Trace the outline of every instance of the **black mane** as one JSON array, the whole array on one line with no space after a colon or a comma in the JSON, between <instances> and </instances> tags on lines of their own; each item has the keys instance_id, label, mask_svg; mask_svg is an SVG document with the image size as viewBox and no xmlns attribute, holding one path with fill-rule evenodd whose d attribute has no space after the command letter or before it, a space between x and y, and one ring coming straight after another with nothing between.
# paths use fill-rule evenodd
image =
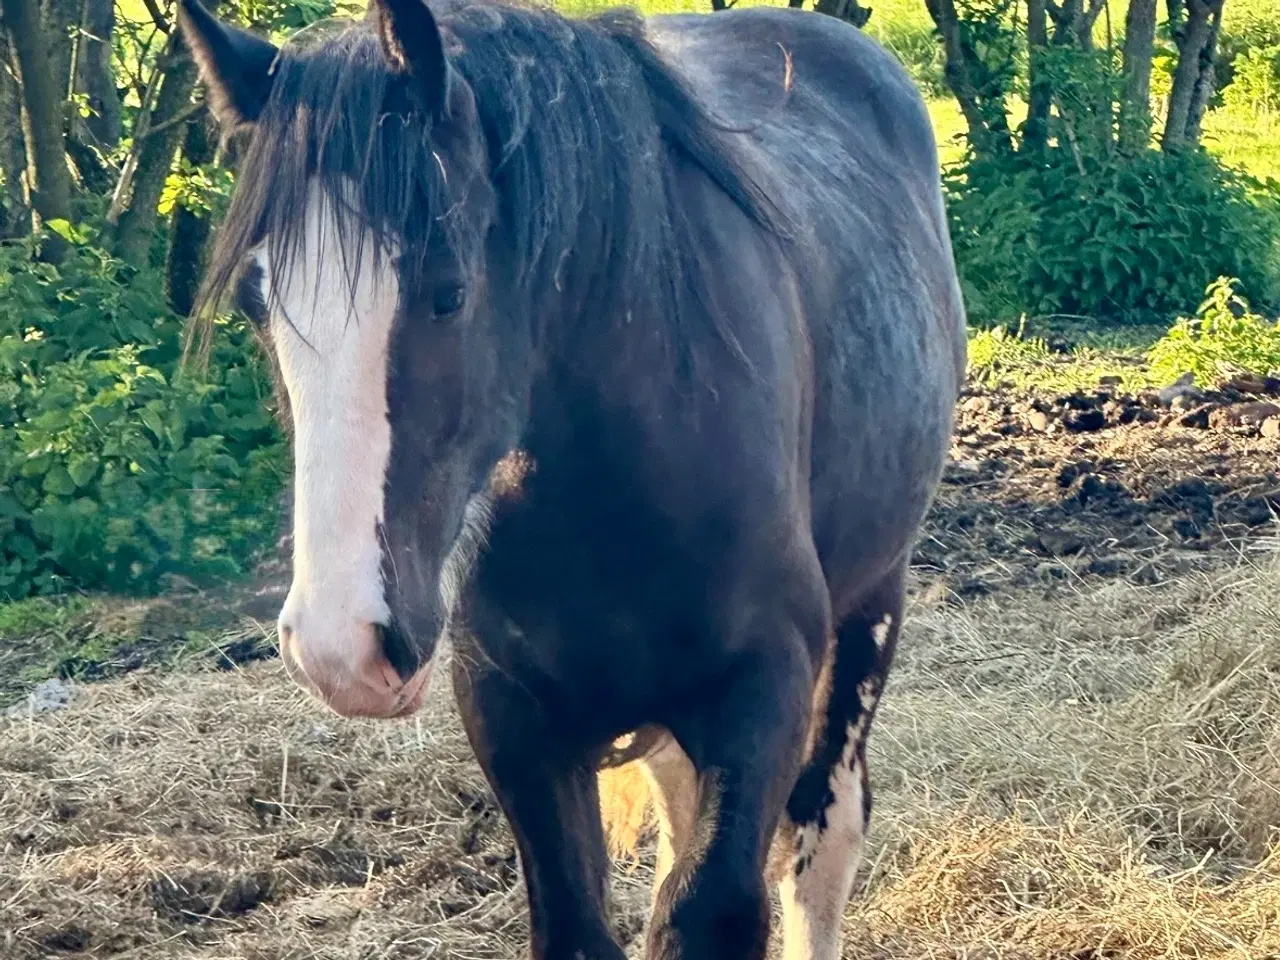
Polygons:
<instances>
[{"instance_id":1,"label":"black mane","mask_svg":"<svg viewBox=\"0 0 1280 960\"><path fill-rule=\"evenodd\" d=\"M445 6L437 14L454 66L472 88L489 155L502 228L510 239L522 301L532 310L568 287L565 274L579 262L578 295L587 304L599 304L608 289L610 304L640 315L667 318L676 355L691 347L681 316L711 293L700 288L699 249L677 194L676 171L682 164L698 167L754 221L781 236L782 215L749 169L748 160L646 38L643 20L631 11L613 11L587 20L570 20L552 11L483 0ZM366 23L310 27L285 45L278 59L275 83L239 172L238 187L209 266L200 304L216 304L233 286L248 250L270 234L272 270L282 269L301 240L299 214L312 175L330 196L339 196L344 177L359 184L357 203L343 207L340 230L372 229L378 258L394 243L407 251L425 252L432 225L451 224L447 216L421 216L423 197L432 211L447 212L462 187L442 169L426 122L388 112L398 78L388 69L373 29ZM472 242L458 230L454 242Z\"/></svg>"}]
</instances>

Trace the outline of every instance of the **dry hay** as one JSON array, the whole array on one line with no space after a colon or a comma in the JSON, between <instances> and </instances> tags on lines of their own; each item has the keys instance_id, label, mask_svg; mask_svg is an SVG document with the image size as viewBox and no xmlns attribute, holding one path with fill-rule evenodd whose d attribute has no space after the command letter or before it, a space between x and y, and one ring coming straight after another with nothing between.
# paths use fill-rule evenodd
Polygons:
<instances>
[{"instance_id":1,"label":"dry hay","mask_svg":"<svg viewBox=\"0 0 1280 960\"><path fill-rule=\"evenodd\" d=\"M848 922L848 950L858 957L1125 957L1134 960L1165 960L1214 957L1273 958L1280 949L1280 851L1226 883L1207 882L1198 868L1165 874L1154 869L1146 855L1123 831L1083 815L1057 827L1011 819L959 816L908 836L909 850L868 899L857 903Z\"/></svg>"},{"instance_id":2,"label":"dry hay","mask_svg":"<svg viewBox=\"0 0 1280 960\"><path fill-rule=\"evenodd\" d=\"M917 599L871 745L876 806L864 892L848 912L849 957L1280 958L1280 856L1273 849L1280 823L1280 567L1263 558L1215 575L1193 575L1152 587L1114 582L1047 599L1010 593L959 607ZM522 956L528 925L513 844L441 688L418 719L392 724L334 719L306 700L270 661L231 672L143 673L85 689L69 710L0 724L0 955L9 960L70 956L271 960ZM650 875L648 848L639 862L622 862L615 873L616 925L633 956L641 950Z\"/></svg>"}]
</instances>

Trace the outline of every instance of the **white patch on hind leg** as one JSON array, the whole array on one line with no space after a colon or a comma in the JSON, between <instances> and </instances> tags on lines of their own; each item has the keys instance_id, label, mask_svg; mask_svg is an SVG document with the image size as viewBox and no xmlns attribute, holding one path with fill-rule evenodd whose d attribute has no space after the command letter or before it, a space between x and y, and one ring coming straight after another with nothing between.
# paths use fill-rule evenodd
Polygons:
<instances>
[{"instance_id":1,"label":"white patch on hind leg","mask_svg":"<svg viewBox=\"0 0 1280 960\"><path fill-rule=\"evenodd\" d=\"M856 748L867 732L860 717L859 723L849 723L845 748L839 762L830 770L829 783L834 799L825 812L825 823L821 829L816 822L796 827L796 846L792 867L779 882L783 916L783 960L839 960L841 948L841 925L865 844L863 762Z\"/></svg>"},{"instance_id":2,"label":"white patch on hind leg","mask_svg":"<svg viewBox=\"0 0 1280 960\"><path fill-rule=\"evenodd\" d=\"M886 613L880 622L871 628L871 633L878 651L883 651L889 636L890 630L893 624L893 618L892 614Z\"/></svg>"}]
</instances>

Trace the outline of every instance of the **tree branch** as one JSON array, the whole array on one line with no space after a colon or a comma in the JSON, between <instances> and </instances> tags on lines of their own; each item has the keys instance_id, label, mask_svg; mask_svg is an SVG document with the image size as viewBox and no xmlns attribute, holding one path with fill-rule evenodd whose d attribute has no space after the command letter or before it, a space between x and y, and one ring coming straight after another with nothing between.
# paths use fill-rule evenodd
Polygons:
<instances>
[{"instance_id":1,"label":"tree branch","mask_svg":"<svg viewBox=\"0 0 1280 960\"><path fill-rule=\"evenodd\" d=\"M182 123L204 111L207 105L204 101L191 104L176 115L148 128L141 134L140 138L145 138L153 136ZM736 4L737 0L732 0Z\"/></svg>"},{"instance_id":2,"label":"tree branch","mask_svg":"<svg viewBox=\"0 0 1280 960\"><path fill-rule=\"evenodd\" d=\"M157 28L162 32L168 34L172 31L167 19L159 8L154 0L142 0L143 3Z\"/></svg>"}]
</instances>

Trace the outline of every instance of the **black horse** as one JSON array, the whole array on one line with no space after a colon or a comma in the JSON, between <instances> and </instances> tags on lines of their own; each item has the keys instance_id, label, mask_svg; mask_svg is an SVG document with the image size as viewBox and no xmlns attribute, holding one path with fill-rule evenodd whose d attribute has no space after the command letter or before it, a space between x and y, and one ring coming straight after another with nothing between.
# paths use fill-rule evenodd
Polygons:
<instances>
[{"instance_id":1,"label":"black horse","mask_svg":"<svg viewBox=\"0 0 1280 960\"><path fill-rule=\"evenodd\" d=\"M870 807L864 745L900 627L908 554L945 462L964 359L964 316L942 202L935 144L923 103L896 61L852 27L826 16L769 8L644 20L621 11L582 21L491 0L425 6L421 0L372 0L366 22L311 28L281 49L182 0L180 23L225 129L247 128L235 195L210 262L204 303L230 295L262 326L286 394L295 461L294 578L278 626L289 673L341 714L397 717L418 707L441 636L453 642L452 679L469 739L519 841L536 958L621 959L607 922L607 865L596 775L616 739L640 729L666 829L647 955L660 958L762 958L770 925L766 865L779 835L787 958L834 958Z\"/></svg>"}]
</instances>

